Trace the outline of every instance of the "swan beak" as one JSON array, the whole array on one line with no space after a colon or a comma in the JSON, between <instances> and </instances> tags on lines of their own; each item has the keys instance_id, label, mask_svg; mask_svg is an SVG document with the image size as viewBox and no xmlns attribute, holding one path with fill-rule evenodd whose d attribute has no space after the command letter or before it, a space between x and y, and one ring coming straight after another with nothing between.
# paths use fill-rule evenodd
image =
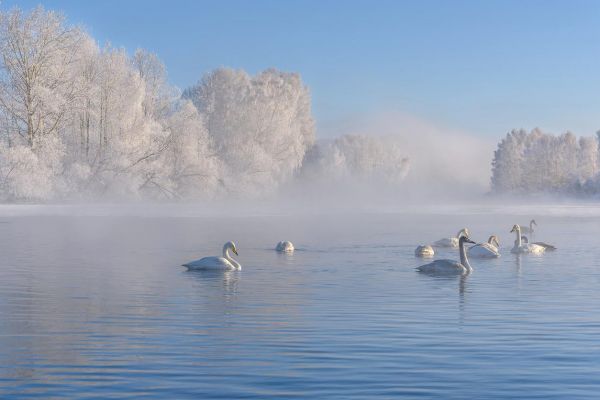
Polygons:
<instances>
[{"instance_id":1,"label":"swan beak","mask_svg":"<svg viewBox=\"0 0 600 400\"><path fill-rule=\"evenodd\" d=\"M477 243L472 240L468 238L465 240L467 243L470 243L474 244Z\"/></svg>"},{"instance_id":2,"label":"swan beak","mask_svg":"<svg viewBox=\"0 0 600 400\"><path fill-rule=\"evenodd\" d=\"M236 249L234 247L232 250L235 255L239 255Z\"/></svg>"}]
</instances>

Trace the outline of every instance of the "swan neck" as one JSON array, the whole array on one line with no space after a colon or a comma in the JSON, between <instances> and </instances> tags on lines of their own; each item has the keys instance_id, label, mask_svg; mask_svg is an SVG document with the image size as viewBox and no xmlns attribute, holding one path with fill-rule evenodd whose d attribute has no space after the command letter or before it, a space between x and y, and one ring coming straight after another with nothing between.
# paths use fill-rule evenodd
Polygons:
<instances>
[{"instance_id":1,"label":"swan neck","mask_svg":"<svg viewBox=\"0 0 600 400\"><path fill-rule=\"evenodd\" d=\"M465 249L465 247L464 242L461 241L459 245L460 260L462 265L467 268L468 271L472 271L472 268L469 263Z\"/></svg>"},{"instance_id":2,"label":"swan neck","mask_svg":"<svg viewBox=\"0 0 600 400\"><path fill-rule=\"evenodd\" d=\"M241 270L241 264L239 263L229 255L229 248L225 247L223 250L223 257L231 263L236 269Z\"/></svg>"},{"instance_id":3,"label":"swan neck","mask_svg":"<svg viewBox=\"0 0 600 400\"><path fill-rule=\"evenodd\" d=\"M517 247L521 247L522 246L521 231L519 226L516 230L516 245Z\"/></svg>"}]
</instances>

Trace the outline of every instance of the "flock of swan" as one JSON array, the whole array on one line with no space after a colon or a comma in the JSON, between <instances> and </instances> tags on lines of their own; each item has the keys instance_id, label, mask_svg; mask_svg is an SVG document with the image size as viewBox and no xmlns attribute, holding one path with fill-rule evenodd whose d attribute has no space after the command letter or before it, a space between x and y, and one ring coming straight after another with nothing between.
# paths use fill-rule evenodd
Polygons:
<instances>
[{"instance_id":1,"label":"flock of swan","mask_svg":"<svg viewBox=\"0 0 600 400\"><path fill-rule=\"evenodd\" d=\"M444 247L459 248L459 253L460 261L444 259L436 260L432 262L421 266L416 269L420 272L439 274L466 274L471 272L472 268L469 263L468 256L479 258L493 258L500 257L500 244L497 235L491 235L487 242L477 244L470 239L470 234L468 228L462 228L455 237L441 239L435 242L431 245L420 245L415 250L416 257L432 257L436 254L434 248L439 247ZM516 223L512 228L510 233L515 233L516 239L510 253L521 254L540 254L548 251L557 250L555 246L542 242L536 242L530 243L527 237L522 235L522 233L534 233L534 225L537 226L536 220L531 220L528 227L522 227ZM465 243L475 244L467 248Z\"/></svg>"},{"instance_id":2,"label":"flock of swan","mask_svg":"<svg viewBox=\"0 0 600 400\"><path fill-rule=\"evenodd\" d=\"M436 248L459 248L459 260L439 259L418 267L417 271L426 273L441 274L466 274L471 272L472 268L469 263L468 256L479 258L493 258L500 257L500 244L497 235L491 235L487 242L478 244L470 239L470 232L466 227L459 231L455 237L443 238L430 245L419 245L415 250L415 257L434 257ZM231 257L229 250L237 256L238 252L234 242L230 241L223 246L222 257L217 256L205 257L182 265L191 270L222 269L227 270L241 270L241 264ZM542 242L534 242L530 243L527 237L521 234L525 233L534 234L534 228L537 224L535 220L531 220L528 227L522 227L516 223L510 232L517 236L510 252L517 254L540 254L547 251L556 250L555 246ZM274 249L278 252L292 254L295 249L291 241L280 241ZM466 243L474 245L467 248Z\"/></svg>"}]
</instances>

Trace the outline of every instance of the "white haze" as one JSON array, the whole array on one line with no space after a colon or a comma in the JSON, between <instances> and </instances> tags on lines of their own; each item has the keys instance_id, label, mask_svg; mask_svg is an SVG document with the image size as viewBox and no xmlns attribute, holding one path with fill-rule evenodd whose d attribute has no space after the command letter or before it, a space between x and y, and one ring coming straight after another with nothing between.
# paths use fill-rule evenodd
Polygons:
<instances>
[{"instance_id":1,"label":"white haze","mask_svg":"<svg viewBox=\"0 0 600 400\"><path fill-rule=\"evenodd\" d=\"M407 114L390 112L368 118L354 129L359 133L383 136L393 138L410 159L410 171L405 180L406 187L415 192L454 196L459 195L460 197L484 193L488 190L491 169L490 158L495 146L494 141L463 132L443 127Z\"/></svg>"}]
</instances>

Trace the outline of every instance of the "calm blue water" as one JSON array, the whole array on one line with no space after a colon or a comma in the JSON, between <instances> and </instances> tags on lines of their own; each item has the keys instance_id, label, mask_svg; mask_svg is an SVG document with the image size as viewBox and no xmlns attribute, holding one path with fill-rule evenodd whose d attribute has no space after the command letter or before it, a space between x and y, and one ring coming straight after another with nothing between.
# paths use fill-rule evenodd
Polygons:
<instances>
[{"instance_id":1,"label":"calm blue water","mask_svg":"<svg viewBox=\"0 0 600 400\"><path fill-rule=\"evenodd\" d=\"M600 217L536 216L540 227L535 237L559 246L559 251L541 256L515 256L507 252L514 239L508 232L514 223L525 223L530 216L490 215L473 212L460 215L420 215L376 214L324 216L211 218L64 216L6 216L0 218L0 397L79 398L400 398L524 398L557 399L597 398L600 391ZM412 255L416 245L454 234L465 225L477 241L498 233L504 246L502 259L487 261L471 260L475 271L467 277L438 278L415 273L414 268L423 263ZM204 255L217 255L226 240L237 241L243 271L222 273L188 272L178 264ZM280 255L271 250L278 240L290 239L301 249L292 256ZM441 257L458 257L453 250L440 253Z\"/></svg>"}]
</instances>

